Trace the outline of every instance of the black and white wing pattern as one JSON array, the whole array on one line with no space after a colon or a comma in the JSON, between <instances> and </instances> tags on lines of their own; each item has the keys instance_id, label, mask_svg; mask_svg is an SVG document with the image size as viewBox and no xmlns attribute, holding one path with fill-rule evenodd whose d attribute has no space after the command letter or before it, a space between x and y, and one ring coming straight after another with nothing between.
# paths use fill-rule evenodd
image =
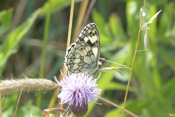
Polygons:
<instances>
[{"instance_id":1,"label":"black and white wing pattern","mask_svg":"<svg viewBox=\"0 0 175 117\"><path fill-rule=\"evenodd\" d=\"M92 74L101 66L101 62L99 61L100 53L100 38L99 33L97 27L94 23L88 23L81 32L76 41L76 42L71 44L66 53L65 58L64 64L69 73L83 73Z\"/></svg>"}]
</instances>

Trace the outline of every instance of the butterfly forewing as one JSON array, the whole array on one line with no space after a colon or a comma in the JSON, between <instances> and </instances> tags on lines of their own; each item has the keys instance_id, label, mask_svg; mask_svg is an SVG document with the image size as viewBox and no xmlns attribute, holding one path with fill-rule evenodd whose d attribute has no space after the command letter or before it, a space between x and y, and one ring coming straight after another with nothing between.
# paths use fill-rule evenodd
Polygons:
<instances>
[{"instance_id":1,"label":"butterfly forewing","mask_svg":"<svg viewBox=\"0 0 175 117\"><path fill-rule=\"evenodd\" d=\"M99 62L100 52L100 40L99 33L97 27L94 23L91 23L84 27L84 28L81 32L75 43L71 44L66 53L65 59L64 63L67 69L70 73L85 73L92 74L99 68L99 64L102 64Z\"/></svg>"}]
</instances>

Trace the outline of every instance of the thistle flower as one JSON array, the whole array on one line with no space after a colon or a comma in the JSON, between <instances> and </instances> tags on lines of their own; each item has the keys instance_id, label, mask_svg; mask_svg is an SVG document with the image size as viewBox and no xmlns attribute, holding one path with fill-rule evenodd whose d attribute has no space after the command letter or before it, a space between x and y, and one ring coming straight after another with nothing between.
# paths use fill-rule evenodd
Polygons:
<instances>
[{"instance_id":1,"label":"thistle flower","mask_svg":"<svg viewBox=\"0 0 175 117\"><path fill-rule=\"evenodd\" d=\"M72 112L78 117L81 117L85 115L88 109L88 103L96 101L100 93L101 89L95 87L98 85L96 83L97 79L94 79L92 75L87 75L83 73L79 73L81 74L68 74L68 76L60 82L57 81L57 82L62 88L60 93L57 97L61 99L61 103L68 103L68 104L71 108Z\"/></svg>"}]
</instances>

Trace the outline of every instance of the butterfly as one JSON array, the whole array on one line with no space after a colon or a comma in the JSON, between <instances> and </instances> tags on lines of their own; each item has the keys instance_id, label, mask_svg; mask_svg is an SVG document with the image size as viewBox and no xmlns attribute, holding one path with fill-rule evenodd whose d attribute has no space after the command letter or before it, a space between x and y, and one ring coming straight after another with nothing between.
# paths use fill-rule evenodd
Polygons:
<instances>
[{"instance_id":1,"label":"butterfly","mask_svg":"<svg viewBox=\"0 0 175 117\"><path fill-rule=\"evenodd\" d=\"M81 73L92 74L103 64L99 61L100 55L100 39L99 32L95 23L90 23L86 25L79 35L75 43L72 43L69 48L68 48L66 52L64 64L69 73Z\"/></svg>"}]
</instances>

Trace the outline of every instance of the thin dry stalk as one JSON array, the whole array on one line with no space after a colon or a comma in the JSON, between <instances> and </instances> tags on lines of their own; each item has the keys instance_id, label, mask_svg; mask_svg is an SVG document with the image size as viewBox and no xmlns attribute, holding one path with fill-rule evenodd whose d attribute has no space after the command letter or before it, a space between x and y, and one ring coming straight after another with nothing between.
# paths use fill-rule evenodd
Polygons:
<instances>
[{"instance_id":1,"label":"thin dry stalk","mask_svg":"<svg viewBox=\"0 0 175 117\"><path fill-rule=\"evenodd\" d=\"M74 2L75 4L74 0L72 0L70 14L69 23L68 36L67 41L67 45L66 50L69 48L70 44L71 37L72 27L73 18L74 6ZM58 92L59 91L59 87L56 89L55 90L51 100L49 104L49 108L52 108L54 105L56 101ZM67 73L67 71L65 67L63 66L61 72L62 70L62 72L65 76ZM60 82L62 80L62 76L60 73L59 80ZM61 106L59 103L58 108L59 106L60 105L60 108L63 108L63 104L61 104Z\"/></svg>"},{"instance_id":2,"label":"thin dry stalk","mask_svg":"<svg viewBox=\"0 0 175 117\"><path fill-rule=\"evenodd\" d=\"M72 29L73 16L74 8L74 0L72 0L70 13L69 26L68 32L67 45L67 50L69 48L70 44L71 37Z\"/></svg>"},{"instance_id":3,"label":"thin dry stalk","mask_svg":"<svg viewBox=\"0 0 175 117\"><path fill-rule=\"evenodd\" d=\"M94 5L96 1L97 0L91 0L91 2L89 6L86 14L82 25L84 27L87 23L87 21L91 12Z\"/></svg>"},{"instance_id":4,"label":"thin dry stalk","mask_svg":"<svg viewBox=\"0 0 175 117\"><path fill-rule=\"evenodd\" d=\"M120 108L118 109L122 109L122 107L121 106L110 101L104 98L100 97L99 98L99 99L112 105L115 107ZM124 111L133 117L139 117L137 115L131 112L126 109L124 109Z\"/></svg>"},{"instance_id":5,"label":"thin dry stalk","mask_svg":"<svg viewBox=\"0 0 175 117\"><path fill-rule=\"evenodd\" d=\"M15 110L14 117L16 117L18 107L20 99L21 99L21 95L22 95L23 88L22 87L20 94L18 98L17 105Z\"/></svg>"},{"instance_id":6,"label":"thin dry stalk","mask_svg":"<svg viewBox=\"0 0 175 117\"><path fill-rule=\"evenodd\" d=\"M47 117L47 114L53 111L61 112L65 114L64 116L67 117L69 117L68 112L66 110L58 108L49 108L51 109L47 109L43 110L43 117Z\"/></svg>"},{"instance_id":7,"label":"thin dry stalk","mask_svg":"<svg viewBox=\"0 0 175 117\"><path fill-rule=\"evenodd\" d=\"M139 31L137 41L135 50L133 58L131 67L130 74L128 82L126 91L124 101L124 103L122 111L122 115L121 116L123 117L124 112L127 98L129 88L132 75L134 64L137 52L139 42L140 38L140 34L142 29L143 20L143 16L142 15L141 19ZM144 12L146 1L146 0L144 0L143 10Z\"/></svg>"},{"instance_id":8,"label":"thin dry stalk","mask_svg":"<svg viewBox=\"0 0 175 117\"><path fill-rule=\"evenodd\" d=\"M68 35L67 42L67 46L66 50L69 48L70 44L71 37L72 29L73 18L74 8L74 2L75 4L74 0L72 0L70 14L69 24ZM67 71L63 65L63 74L66 75L67 75ZM61 80L62 79L61 74L59 80ZM61 104L61 108L63 108L63 104Z\"/></svg>"},{"instance_id":9,"label":"thin dry stalk","mask_svg":"<svg viewBox=\"0 0 175 117\"><path fill-rule=\"evenodd\" d=\"M26 5L28 0L20 0L18 3L17 7L16 5L16 10L14 15L12 16L14 16L12 25L10 29L11 32L18 24L22 18L21 17L24 11L24 9Z\"/></svg>"},{"instance_id":10,"label":"thin dry stalk","mask_svg":"<svg viewBox=\"0 0 175 117\"><path fill-rule=\"evenodd\" d=\"M50 101L49 104L48 108L53 108L54 105L56 101L59 90L59 87L57 87L54 91L54 92Z\"/></svg>"},{"instance_id":11,"label":"thin dry stalk","mask_svg":"<svg viewBox=\"0 0 175 117\"><path fill-rule=\"evenodd\" d=\"M78 18L76 27L73 39L73 42L75 42L80 32L82 27L81 28L82 24L86 10L89 2L89 0L84 0L81 2L81 6L80 6Z\"/></svg>"},{"instance_id":12,"label":"thin dry stalk","mask_svg":"<svg viewBox=\"0 0 175 117\"><path fill-rule=\"evenodd\" d=\"M0 88L2 95L6 95L20 92L23 87L23 92L28 92L32 91L45 90L43 91L51 90L59 86L54 82L50 80L44 79L20 79L18 80L5 80L0 82Z\"/></svg>"},{"instance_id":13,"label":"thin dry stalk","mask_svg":"<svg viewBox=\"0 0 175 117\"><path fill-rule=\"evenodd\" d=\"M54 105L56 101L59 90L60 87L57 87L54 91L54 92L50 101L49 104L48 108L53 108ZM62 68L62 72L65 74L67 74L67 72L64 66ZM60 74L59 79L59 81L61 81L63 76L61 75L63 74ZM63 106L62 104L60 108Z\"/></svg>"}]
</instances>

